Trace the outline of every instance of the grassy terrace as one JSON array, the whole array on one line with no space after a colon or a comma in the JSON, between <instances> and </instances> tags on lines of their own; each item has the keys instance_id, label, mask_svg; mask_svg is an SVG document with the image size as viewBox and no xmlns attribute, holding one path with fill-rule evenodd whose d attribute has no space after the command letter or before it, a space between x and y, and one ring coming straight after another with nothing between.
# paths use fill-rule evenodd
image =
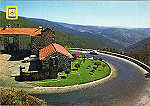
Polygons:
<instances>
[{"instance_id":1,"label":"grassy terrace","mask_svg":"<svg viewBox=\"0 0 150 106\"><path fill-rule=\"evenodd\" d=\"M86 61L82 60L78 60L80 59L73 61L71 65L72 65L72 71L68 74L67 74L64 72L60 72L57 79L50 79L38 81L32 81L31 85L32 84L37 86L48 87L59 87L68 86L72 85L81 84L93 81L104 78L105 77L109 75L111 71L110 70L109 66L105 63L104 62L97 59L98 60L89 59L84 60ZM77 68L74 66L78 63L80 63L81 64L79 68ZM97 63L98 65L95 64ZM61 77L66 77L64 78Z\"/></svg>"}]
</instances>

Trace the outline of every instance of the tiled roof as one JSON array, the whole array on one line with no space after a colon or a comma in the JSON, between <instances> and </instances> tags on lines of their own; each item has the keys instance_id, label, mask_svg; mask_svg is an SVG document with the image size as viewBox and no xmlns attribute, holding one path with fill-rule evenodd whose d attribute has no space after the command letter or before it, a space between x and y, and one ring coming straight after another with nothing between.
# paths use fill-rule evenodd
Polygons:
<instances>
[{"instance_id":1,"label":"tiled roof","mask_svg":"<svg viewBox=\"0 0 150 106\"><path fill-rule=\"evenodd\" d=\"M53 44L56 50L61 53L69 57L69 58L73 58L73 56L62 46L58 44L55 43Z\"/></svg>"},{"instance_id":2,"label":"tiled roof","mask_svg":"<svg viewBox=\"0 0 150 106\"><path fill-rule=\"evenodd\" d=\"M54 43L54 44L49 45L39 51L39 56L40 60L42 60L49 56L50 55L57 51L58 52L67 56L70 58L73 58L73 56L62 46L58 44Z\"/></svg>"},{"instance_id":3,"label":"tiled roof","mask_svg":"<svg viewBox=\"0 0 150 106\"><path fill-rule=\"evenodd\" d=\"M35 35L41 34L41 29L33 28L9 28L9 27L3 30L2 26L1 28L0 26L0 34L23 34L33 36L37 36Z\"/></svg>"},{"instance_id":4,"label":"tiled roof","mask_svg":"<svg viewBox=\"0 0 150 106\"><path fill-rule=\"evenodd\" d=\"M54 47L51 45L49 45L44 48L39 50L39 56L40 60L42 60L52 54L56 51Z\"/></svg>"}]
</instances>

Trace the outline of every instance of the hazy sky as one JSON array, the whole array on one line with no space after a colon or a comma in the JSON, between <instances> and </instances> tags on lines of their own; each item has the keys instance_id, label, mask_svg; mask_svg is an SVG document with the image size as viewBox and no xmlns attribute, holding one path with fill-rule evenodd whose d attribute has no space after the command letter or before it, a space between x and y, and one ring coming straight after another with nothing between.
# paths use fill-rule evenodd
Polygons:
<instances>
[{"instance_id":1,"label":"hazy sky","mask_svg":"<svg viewBox=\"0 0 150 106\"><path fill-rule=\"evenodd\" d=\"M71 1L1 1L1 10L5 11L6 5L17 5L19 10L19 15L22 16L29 17L46 19L50 21L54 21L61 22L77 24L88 25L108 26L114 26L133 27L150 27L150 1L75 1L77 2Z\"/></svg>"}]
</instances>

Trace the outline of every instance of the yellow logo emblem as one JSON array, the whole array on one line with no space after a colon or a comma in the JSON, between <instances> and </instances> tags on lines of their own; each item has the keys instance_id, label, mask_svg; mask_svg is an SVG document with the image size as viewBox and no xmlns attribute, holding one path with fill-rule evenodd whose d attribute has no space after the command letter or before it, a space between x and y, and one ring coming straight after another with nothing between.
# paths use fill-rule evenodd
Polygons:
<instances>
[{"instance_id":1,"label":"yellow logo emblem","mask_svg":"<svg viewBox=\"0 0 150 106\"><path fill-rule=\"evenodd\" d=\"M6 19L15 20L13 19L18 19L18 6L6 6Z\"/></svg>"}]
</instances>

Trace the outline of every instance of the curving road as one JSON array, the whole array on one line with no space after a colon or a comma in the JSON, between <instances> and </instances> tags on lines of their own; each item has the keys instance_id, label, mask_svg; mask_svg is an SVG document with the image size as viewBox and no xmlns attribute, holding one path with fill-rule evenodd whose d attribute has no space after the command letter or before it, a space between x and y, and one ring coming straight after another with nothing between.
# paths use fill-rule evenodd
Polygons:
<instances>
[{"instance_id":1,"label":"curving road","mask_svg":"<svg viewBox=\"0 0 150 106\"><path fill-rule=\"evenodd\" d=\"M83 89L83 90L66 93L58 94L52 94L34 95L40 98L45 99L48 104L53 105L57 104L58 105L72 105L70 104L79 105L90 105L95 106L99 105L106 106L113 106L111 105L118 106L123 105L127 106L128 105L132 105L137 101L138 101L140 96L142 95L145 90L145 86L146 86L148 81L145 78L143 73L140 68L135 65L128 62L115 57L116 56L112 56L103 54L100 54L96 56L99 57L101 57L106 61L114 65L118 71L118 76L114 79L107 82L102 85L97 86L92 88Z\"/></svg>"}]
</instances>

